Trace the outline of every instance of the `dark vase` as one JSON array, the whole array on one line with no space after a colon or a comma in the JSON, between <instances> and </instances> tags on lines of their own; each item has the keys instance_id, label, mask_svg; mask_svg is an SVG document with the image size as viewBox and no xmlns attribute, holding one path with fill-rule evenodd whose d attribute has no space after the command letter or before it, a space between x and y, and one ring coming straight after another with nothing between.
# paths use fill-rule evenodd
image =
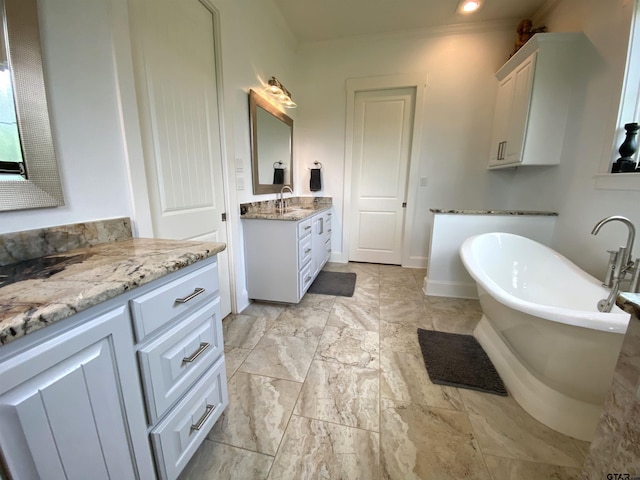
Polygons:
<instances>
[{"instance_id":1,"label":"dark vase","mask_svg":"<svg viewBox=\"0 0 640 480\"><path fill-rule=\"evenodd\" d=\"M636 136L640 127L639 127L638 123L629 123L624 126L626 132L626 136L624 141L619 148L619 152L621 156L612 166L612 173L625 172L632 172L636 171L636 164L632 158L637 150L637 141Z\"/></svg>"}]
</instances>

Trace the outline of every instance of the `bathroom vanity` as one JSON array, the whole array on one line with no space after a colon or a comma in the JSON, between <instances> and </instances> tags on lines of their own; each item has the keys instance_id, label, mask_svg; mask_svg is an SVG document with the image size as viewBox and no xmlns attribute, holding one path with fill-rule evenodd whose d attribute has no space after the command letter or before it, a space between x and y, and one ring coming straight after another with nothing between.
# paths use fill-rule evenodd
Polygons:
<instances>
[{"instance_id":1,"label":"bathroom vanity","mask_svg":"<svg viewBox=\"0 0 640 480\"><path fill-rule=\"evenodd\" d=\"M250 299L289 303L298 303L331 255L331 199L321 198L314 202L302 203L298 199L293 200L290 207L282 211L268 205L255 207L242 216L244 237L248 295Z\"/></svg>"},{"instance_id":2,"label":"bathroom vanity","mask_svg":"<svg viewBox=\"0 0 640 480\"><path fill-rule=\"evenodd\" d=\"M218 287L217 254L225 248L225 244L129 238L91 245L19 264L0 278L0 444L4 474L10 478L176 479L228 403ZM39 262L51 270L43 274L37 267Z\"/></svg>"}]
</instances>

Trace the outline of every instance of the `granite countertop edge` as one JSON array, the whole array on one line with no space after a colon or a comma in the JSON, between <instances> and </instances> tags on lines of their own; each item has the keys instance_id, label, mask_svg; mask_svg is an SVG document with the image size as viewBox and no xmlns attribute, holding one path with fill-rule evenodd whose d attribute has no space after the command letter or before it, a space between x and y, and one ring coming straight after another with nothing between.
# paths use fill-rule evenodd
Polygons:
<instances>
[{"instance_id":1,"label":"granite countertop edge","mask_svg":"<svg viewBox=\"0 0 640 480\"><path fill-rule=\"evenodd\" d=\"M0 345L6 344L103 302L219 253L227 247L224 243L134 238L89 246L41 258L81 256L82 262L68 265L61 271L57 271L47 278L31 278L14 282L0 287Z\"/></svg>"},{"instance_id":2,"label":"granite countertop edge","mask_svg":"<svg viewBox=\"0 0 640 480\"><path fill-rule=\"evenodd\" d=\"M630 314L640 320L640 293L622 292L618 297L616 303L621 309Z\"/></svg>"},{"instance_id":3,"label":"granite countertop edge","mask_svg":"<svg viewBox=\"0 0 640 480\"><path fill-rule=\"evenodd\" d=\"M558 212L542 211L512 210L484 210L462 209L443 209L431 208L430 211L435 214L451 214L474 215L501 215L524 216L558 216Z\"/></svg>"},{"instance_id":4,"label":"granite countertop edge","mask_svg":"<svg viewBox=\"0 0 640 480\"><path fill-rule=\"evenodd\" d=\"M295 221L300 221L320 212L330 209L333 205L322 205L311 208L301 208L282 213L275 210L269 210L252 212L248 212L241 215L240 219L253 219L272 220Z\"/></svg>"}]
</instances>

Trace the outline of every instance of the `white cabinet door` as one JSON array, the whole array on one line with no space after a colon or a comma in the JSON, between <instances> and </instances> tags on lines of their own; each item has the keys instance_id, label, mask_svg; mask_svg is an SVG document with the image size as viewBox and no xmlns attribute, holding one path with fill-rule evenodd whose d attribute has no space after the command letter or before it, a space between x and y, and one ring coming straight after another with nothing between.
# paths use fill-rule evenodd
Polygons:
<instances>
[{"instance_id":1,"label":"white cabinet door","mask_svg":"<svg viewBox=\"0 0 640 480\"><path fill-rule=\"evenodd\" d=\"M148 445L144 451L145 435L142 405L139 389L131 398L130 382L121 382L118 371L135 371L130 323L125 307L120 307L100 316L96 331L85 324L42 344L38 344L0 363L0 447L11 479L121 479L152 478L153 473ZM131 433L127 420L131 416L136 427ZM140 466L136 459L136 447L142 448L137 452ZM135 407L127 412L127 406Z\"/></svg>"},{"instance_id":2,"label":"white cabinet door","mask_svg":"<svg viewBox=\"0 0 640 480\"><path fill-rule=\"evenodd\" d=\"M500 82L496 101L490 159L490 166L516 164L522 161L522 157L528 120L528 116L532 90L532 83L537 53L534 53L524 61L509 75Z\"/></svg>"},{"instance_id":3,"label":"white cabinet door","mask_svg":"<svg viewBox=\"0 0 640 480\"><path fill-rule=\"evenodd\" d=\"M509 164L518 163L522 161L525 138L528 122L529 110L532 92L532 83L535 67L535 62L537 53L533 53L512 73L513 79L513 93L510 104L509 119L507 125L506 145L504 148L504 163Z\"/></svg>"}]
</instances>

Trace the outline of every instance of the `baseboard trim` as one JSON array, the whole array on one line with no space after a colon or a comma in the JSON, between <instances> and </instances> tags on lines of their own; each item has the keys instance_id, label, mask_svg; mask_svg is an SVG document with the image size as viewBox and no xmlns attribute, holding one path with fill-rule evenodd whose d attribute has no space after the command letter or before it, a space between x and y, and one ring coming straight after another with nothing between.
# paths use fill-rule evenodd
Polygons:
<instances>
[{"instance_id":1,"label":"baseboard trim","mask_svg":"<svg viewBox=\"0 0 640 480\"><path fill-rule=\"evenodd\" d=\"M425 277L423 284L423 293L428 296L436 296L460 298L477 299L478 297L476 283L438 281Z\"/></svg>"}]
</instances>

